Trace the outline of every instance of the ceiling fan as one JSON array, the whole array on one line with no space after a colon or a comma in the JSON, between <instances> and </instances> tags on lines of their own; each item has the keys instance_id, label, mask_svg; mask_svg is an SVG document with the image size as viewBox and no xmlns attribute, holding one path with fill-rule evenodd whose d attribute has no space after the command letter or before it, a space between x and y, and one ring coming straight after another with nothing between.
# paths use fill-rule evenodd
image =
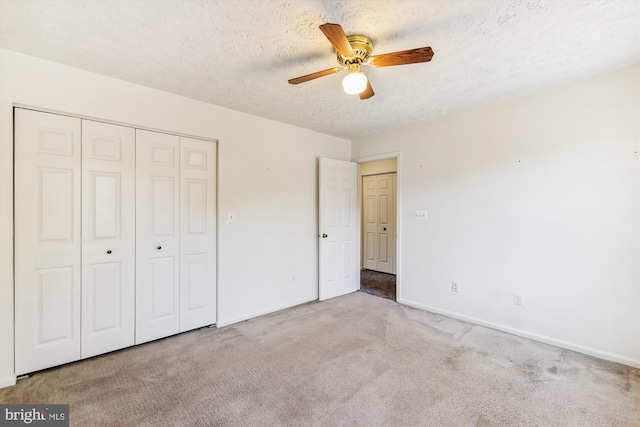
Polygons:
<instances>
[{"instance_id":1,"label":"ceiling fan","mask_svg":"<svg viewBox=\"0 0 640 427\"><path fill-rule=\"evenodd\" d=\"M347 36L339 24L326 23L320 26L320 29L337 51L337 60L340 66L331 68L288 80L289 83L294 85L339 72L344 68L348 68L348 74L343 80L343 89L348 94L358 94L361 99L371 98L374 94L372 87L365 73L361 70L361 66L366 65L377 67L381 67L426 62L430 61L434 54L431 47L424 47L402 51L370 56L373 49L373 42L366 36L358 34Z\"/></svg>"}]
</instances>

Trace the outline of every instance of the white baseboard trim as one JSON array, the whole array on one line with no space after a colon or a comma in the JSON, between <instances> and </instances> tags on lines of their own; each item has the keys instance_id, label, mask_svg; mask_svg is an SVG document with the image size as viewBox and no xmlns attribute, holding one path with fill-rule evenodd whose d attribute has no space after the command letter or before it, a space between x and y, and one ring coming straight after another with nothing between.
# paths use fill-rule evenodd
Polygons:
<instances>
[{"instance_id":1,"label":"white baseboard trim","mask_svg":"<svg viewBox=\"0 0 640 427\"><path fill-rule=\"evenodd\" d=\"M16 384L17 378L14 376L10 377L7 377L0 379L0 388L2 388L12 386Z\"/></svg>"},{"instance_id":2,"label":"white baseboard trim","mask_svg":"<svg viewBox=\"0 0 640 427\"><path fill-rule=\"evenodd\" d=\"M622 364L636 368L640 368L640 361L584 346L549 337L499 324L473 317L417 303L404 299L397 301L401 304L411 307L443 315L475 324L487 327L544 343L569 350L606 360Z\"/></svg>"},{"instance_id":3,"label":"white baseboard trim","mask_svg":"<svg viewBox=\"0 0 640 427\"><path fill-rule=\"evenodd\" d=\"M261 316L279 311L296 306L308 303L313 301L317 301L317 298L307 299L267 309L251 313L252 314L245 315L230 319L225 319L221 320L219 318L216 327L222 327Z\"/></svg>"}]
</instances>

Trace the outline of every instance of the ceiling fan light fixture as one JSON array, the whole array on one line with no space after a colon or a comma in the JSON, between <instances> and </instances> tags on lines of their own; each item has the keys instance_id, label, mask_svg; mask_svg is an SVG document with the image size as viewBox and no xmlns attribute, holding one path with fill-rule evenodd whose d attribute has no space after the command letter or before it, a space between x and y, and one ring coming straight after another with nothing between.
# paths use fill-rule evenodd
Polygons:
<instances>
[{"instance_id":1,"label":"ceiling fan light fixture","mask_svg":"<svg viewBox=\"0 0 640 427\"><path fill-rule=\"evenodd\" d=\"M349 71L348 75L344 78L342 82L345 93L352 95L356 95L362 93L367 87L368 80L366 76L360 69L359 64L349 64Z\"/></svg>"},{"instance_id":2,"label":"ceiling fan light fixture","mask_svg":"<svg viewBox=\"0 0 640 427\"><path fill-rule=\"evenodd\" d=\"M374 67L384 67L429 62L434 54L431 47L425 47L371 56L373 48L373 41L368 37L361 34L354 34L347 36L339 24L326 23L318 27L336 50L336 58L339 66L287 80L289 84L295 85L339 72L348 66L348 73L342 82L344 91L348 94L359 95L361 100L370 99L375 93L366 74L359 69L363 65Z\"/></svg>"}]
</instances>

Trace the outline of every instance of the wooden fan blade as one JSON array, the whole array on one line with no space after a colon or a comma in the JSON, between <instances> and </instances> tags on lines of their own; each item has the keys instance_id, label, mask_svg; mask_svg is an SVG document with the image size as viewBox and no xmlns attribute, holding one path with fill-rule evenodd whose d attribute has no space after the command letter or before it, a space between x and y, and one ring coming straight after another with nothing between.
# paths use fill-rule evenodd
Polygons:
<instances>
[{"instance_id":1,"label":"wooden fan blade","mask_svg":"<svg viewBox=\"0 0 640 427\"><path fill-rule=\"evenodd\" d=\"M402 51L372 56L370 65L377 67L391 66L427 62L431 60L434 54L431 47L423 47L419 48Z\"/></svg>"},{"instance_id":2,"label":"wooden fan blade","mask_svg":"<svg viewBox=\"0 0 640 427\"><path fill-rule=\"evenodd\" d=\"M339 72L344 68L342 67L336 67L317 72L306 75L292 79L288 80L288 83L294 85L301 83L321 77Z\"/></svg>"},{"instance_id":3,"label":"wooden fan blade","mask_svg":"<svg viewBox=\"0 0 640 427\"><path fill-rule=\"evenodd\" d=\"M354 54L353 50L342 28L339 24L326 23L319 27L322 32L338 52L344 56L353 56Z\"/></svg>"},{"instance_id":4,"label":"wooden fan blade","mask_svg":"<svg viewBox=\"0 0 640 427\"><path fill-rule=\"evenodd\" d=\"M369 78L367 76L367 86L365 90L359 94L360 99L364 100L367 99L371 98L375 94L372 88Z\"/></svg>"}]
</instances>

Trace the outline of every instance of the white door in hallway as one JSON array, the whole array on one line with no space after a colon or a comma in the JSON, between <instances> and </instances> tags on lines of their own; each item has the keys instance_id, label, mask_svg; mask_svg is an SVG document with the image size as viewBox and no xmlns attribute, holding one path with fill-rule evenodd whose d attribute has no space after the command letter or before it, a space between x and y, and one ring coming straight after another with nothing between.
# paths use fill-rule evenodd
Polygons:
<instances>
[{"instance_id":1,"label":"white door in hallway","mask_svg":"<svg viewBox=\"0 0 640 427\"><path fill-rule=\"evenodd\" d=\"M395 230L396 202L395 190L396 186L396 173L380 174L362 177L363 200L363 268L387 273L395 274L396 234Z\"/></svg>"},{"instance_id":2,"label":"white door in hallway","mask_svg":"<svg viewBox=\"0 0 640 427\"><path fill-rule=\"evenodd\" d=\"M81 123L80 119L20 109L15 109L15 256L15 367L17 375L31 372L79 359L81 354L80 317L81 273L81 201Z\"/></svg>"},{"instance_id":3,"label":"white door in hallway","mask_svg":"<svg viewBox=\"0 0 640 427\"><path fill-rule=\"evenodd\" d=\"M180 182L180 324L180 332L216 323L216 153L216 146L214 142L181 137L180 142L181 161Z\"/></svg>"},{"instance_id":4,"label":"white door in hallway","mask_svg":"<svg viewBox=\"0 0 640 427\"><path fill-rule=\"evenodd\" d=\"M82 120L82 349L82 359L129 346L134 345L135 286L135 130L131 128L86 120Z\"/></svg>"},{"instance_id":5,"label":"white door in hallway","mask_svg":"<svg viewBox=\"0 0 640 427\"><path fill-rule=\"evenodd\" d=\"M179 222L180 198L179 192L180 144L179 136L141 130L136 130L136 259L137 263L136 276L136 345L180 332L179 276L180 255Z\"/></svg>"},{"instance_id":6,"label":"white door in hallway","mask_svg":"<svg viewBox=\"0 0 640 427\"><path fill-rule=\"evenodd\" d=\"M319 158L319 299L324 300L359 290L360 285L359 254L359 245L358 165L355 163L325 158Z\"/></svg>"}]
</instances>

